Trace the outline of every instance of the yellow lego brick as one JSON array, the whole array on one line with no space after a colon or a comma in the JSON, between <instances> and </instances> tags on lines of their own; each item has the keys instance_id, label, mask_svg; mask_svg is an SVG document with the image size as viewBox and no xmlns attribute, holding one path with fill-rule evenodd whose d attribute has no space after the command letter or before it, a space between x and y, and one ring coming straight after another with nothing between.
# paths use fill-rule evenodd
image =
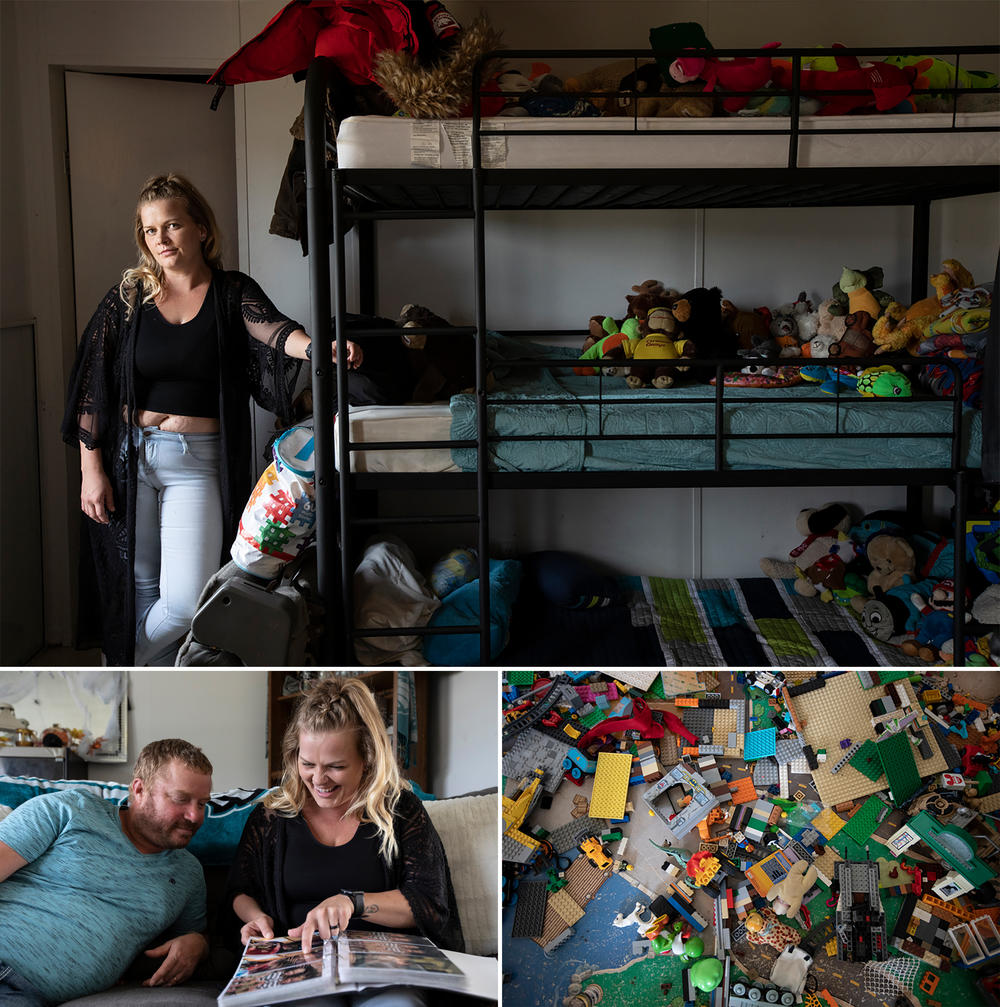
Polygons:
<instances>
[{"instance_id":1,"label":"yellow lego brick","mask_svg":"<svg viewBox=\"0 0 1000 1007\"><path fill-rule=\"evenodd\" d=\"M628 782L631 774L632 756L626 753L600 752L598 757L589 811L590 817L620 819L624 817L628 788Z\"/></svg>"},{"instance_id":2,"label":"yellow lego brick","mask_svg":"<svg viewBox=\"0 0 1000 1007\"><path fill-rule=\"evenodd\" d=\"M826 942L824 946L828 957L835 957L837 953L837 940L835 936Z\"/></svg>"},{"instance_id":3,"label":"yellow lego brick","mask_svg":"<svg viewBox=\"0 0 1000 1007\"><path fill-rule=\"evenodd\" d=\"M831 808L825 808L809 823L815 828L828 840L838 833L846 823Z\"/></svg>"}]
</instances>

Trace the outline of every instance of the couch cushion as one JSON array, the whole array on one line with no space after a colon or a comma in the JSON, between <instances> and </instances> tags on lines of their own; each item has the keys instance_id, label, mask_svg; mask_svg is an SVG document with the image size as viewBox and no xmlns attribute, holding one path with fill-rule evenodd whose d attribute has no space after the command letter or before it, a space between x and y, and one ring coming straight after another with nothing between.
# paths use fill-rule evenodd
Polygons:
<instances>
[{"instance_id":1,"label":"couch cushion","mask_svg":"<svg viewBox=\"0 0 1000 1007\"><path fill-rule=\"evenodd\" d=\"M204 866L228 866L232 861L246 820L256 800L267 791L262 788L251 790L238 788L232 791L213 793L207 807L204 822L187 847ZM73 780L49 780L32 777L0 775L0 807L13 808L34 796L69 789L86 789L115 804L120 804L128 797L128 785L110 782Z\"/></svg>"},{"instance_id":2,"label":"couch cushion","mask_svg":"<svg viewBox=\"0 0 1000 1007\"><path fill-rule=\"evenodd\" d=\"M498 842L498 794L490 794L424 802L424 806L443 842L448 860L468 954L496 955L498 951L498 911L497 868L499 851Z\"/></svg>"},{"instance_id":3,"label":"couch cushion","mask_svg":"<svg viewBox=\"0 0 1000 1007\"><path fill-rule=\"evenodd\" d=\"M218 995L223 987L224 983L190 982L180 986L151 988L129 984L66 1002L66 1007L138 1007L203 1007L216 1004Z\"/></svg>"}]
</instances>

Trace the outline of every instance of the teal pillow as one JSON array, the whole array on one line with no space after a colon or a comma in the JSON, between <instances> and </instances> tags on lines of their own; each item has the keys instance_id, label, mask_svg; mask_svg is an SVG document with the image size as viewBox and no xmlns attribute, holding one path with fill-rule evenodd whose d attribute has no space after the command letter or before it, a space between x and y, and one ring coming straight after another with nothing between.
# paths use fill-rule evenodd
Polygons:
<instances>
[{"instance_id":1,"label":"teal pillow","mask_svg":"<svg viewBox=\"0 0 1000 1007\"><path fill-rule=\"evenodd\" d=\"M490 560L490 658L496 657L507 645L512 610L521 584L522 564L516 560ZM430 664L442 666L468 666L479 664L480 646L478 633L466 634L446 634L424 637L423 654ZM477 625L479 621L479 580L476 579L460 587L444 598L442 604L429 621L428 626Z\"/></svg>"},{"instance_id":2,"label":"teal pillow","mask_svg":"<svg viewBox=\"0 0 1000 1007\"><path fill-rule=\"evenodd\" d=\"M250 790L238 788L230 791L213 793L207 806L204 822L187 847L205 866L228 866L232 861L247 818L254 805L267 791L262 788ZM24 776L17 777L0 775L0 805L14 808L35 796L71 789L87 790L117 805L122 804L129 795L128 785L108 782L75 780L56 781Z\"/></svg>"}]
</instances>

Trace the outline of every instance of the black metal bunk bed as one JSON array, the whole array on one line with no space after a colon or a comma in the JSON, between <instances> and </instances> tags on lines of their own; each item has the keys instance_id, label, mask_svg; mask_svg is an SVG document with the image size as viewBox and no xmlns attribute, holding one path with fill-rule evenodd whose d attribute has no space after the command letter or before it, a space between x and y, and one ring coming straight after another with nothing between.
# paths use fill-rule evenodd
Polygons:
<instances>
[{"instance_id":1,"label":"black metal bunk bed","mask_svg":"<svg viewBox=\"0 0 1000 1007\"><path fill-rule=\"evenodd\" d=\"M911 303L924 295L928 270L931 201L1000 191L1000 173L996 165L802 168L798 161L801 134L798 107L801 61L816 50L784 49L794 66L785 168L732 168L526 169L485 167L482 160L480 102L474 102L470 169L340 168L326 117L328 88L336 71L328 59L315 58L306 79L305 119L311 316L314 341L336 340L339 359L345 359L346 233L353 225L358 235L360 311L375 315L375 223L380 220L464 218L473 221L475 248L475 324L447 330L450 335L476 336L476 439L464 441L351 442L346 370L323 366L330 352L314 353L313 380L316 447L318 591L328 610L323 661L353 663L354 638L441 633L479 633L481 665L490 664L489 577L479 577L479 625L431 628L403 627L358 631L353 624L354 529L386 524L476 524L479 557L490 556L489 492L509 488L657 488L864 485L905 486L907 512L919 513L924 488L947 485L954 493L955 664L964 664L964 531L970 477L963 453L961 379L951 360L927 358L952 370L950 463L936 467L735 469L726 465L726 446L742 435L726 432L723 423L726 395L722 372L746 360L707 360L720 380L707 392L714 405L714 463L709 471L507 472L490 470L490 446L500 438L489 432L486 345L485 216L493 210L772 207L908 205L912 207ZM475 451L476 471L436 473L353 473L347 460L355 450L464 447ZM473 513L396 515L388 519L354 513L358 492L403 488L475 491L476 509ZM491 55L509 59L648 60L651 54L642 50L505 51ZM833 432L787 433L784 438L862 438L882 435L841 432L838 396L831 405ZM947 125L929 127L931 133L997 132L995 126L960 126L954 110ZM957 63L970 56L1000 54L998 46L967 46L946 50ZM915 49L847 49L858 57L886 57ZM913 358L884 357L854 363L912 363ZM715 50L718 56L758 54L755 50ZM668 118L653 133L677 135ZM535 360L531 365L566 366L566 360ZM814 133L857 133L857 129L813 129ZM633 135L634 118L614 133ZM595 403L612 402L600 385ZM535 135L566 135L567 130L542 130ZM969 89L951 88L952 102ZM621 438L601 432L587 440ZM929 47L918 50L945 55L945 50ZM483 98L478 74L473 93ZM903 434L940 438L940 434ZM338 473L334 454L343 460Z\"/></svg>"}]
</instances>

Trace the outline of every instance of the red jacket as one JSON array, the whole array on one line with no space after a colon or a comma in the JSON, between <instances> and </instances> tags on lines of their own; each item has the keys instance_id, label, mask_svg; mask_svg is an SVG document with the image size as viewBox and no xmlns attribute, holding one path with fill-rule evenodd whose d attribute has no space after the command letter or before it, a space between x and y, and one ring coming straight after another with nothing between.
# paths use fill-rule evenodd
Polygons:
<instances>
[{"instance_id":1,"label":"red jacket","mask_svg":"<svg viewBox=\"0 0 1000 1007\"><path fill-rule=\"evenodd\" d=\"M348 80L357 86L376 82L373 74L376 54L383 50L418 52L419 44L411 9L401 0L292 0L267 25L262 31L221 64L209 79L209 83L234 84L273 79L306 70L314 56L329 56Z\"/></svg>"}]
</instances>

